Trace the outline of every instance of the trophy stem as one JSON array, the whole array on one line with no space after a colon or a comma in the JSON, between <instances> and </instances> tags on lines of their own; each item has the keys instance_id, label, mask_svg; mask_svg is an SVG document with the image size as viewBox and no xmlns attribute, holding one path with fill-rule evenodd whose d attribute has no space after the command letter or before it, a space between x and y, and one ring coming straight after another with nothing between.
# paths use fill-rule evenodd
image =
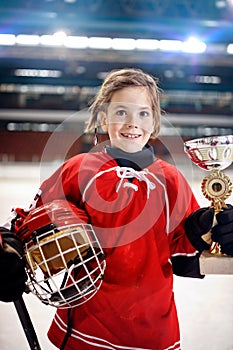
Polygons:
<instances>
[{"instance_id":1,"label":"trophy stem","mask_svg":"<svg viewBox=\"0 0 233 350\"><path fill-rule=\"evenodd\" d=\"M222 210L224 208L226 208L225 199L226 199L231 195L233 186L230 178L220 170L218 169L213 169L203 180L201 186L202 192L205 197L209 200L211 201L211 205L214 209L216 214Z\"/></svg>"},{"instance_id":2,"label":"trophy stem","mask_svg":"<svg viewBox=\"0 0 233 350\"><path fill-rule=\"evenodd\" d=\"M201 186L203 195L209 200L211 201L211 207L214 207L215 215L227 207L225 203L225 199L227 199L231 195L232 191L232 183L229 177L220 170L215 168L211 173L204 178ZM223 255L221 252L221 246L215 242L213 242L209 251L209 253L216 255ZM216 216L213 225L217 224Z\"/></svg>"}]
</instances>

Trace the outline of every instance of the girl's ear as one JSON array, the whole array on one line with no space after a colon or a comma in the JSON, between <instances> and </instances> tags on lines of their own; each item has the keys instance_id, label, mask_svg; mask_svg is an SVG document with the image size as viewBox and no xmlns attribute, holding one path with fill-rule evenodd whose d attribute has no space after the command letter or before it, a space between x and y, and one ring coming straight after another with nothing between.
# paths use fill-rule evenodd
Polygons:
<instances>
[{"instance_id":1,"label":"girl's ear","mask_svg":"<svg viewBox=\"0 0 233 350\"><path fill-rule=\"evenodd\" d=\"M98 114L98 119L101 127L104 132L107 132L108 130L107 121L107 117L105 112L104 111L100 111Z\"/></svg>"}]
</instances>

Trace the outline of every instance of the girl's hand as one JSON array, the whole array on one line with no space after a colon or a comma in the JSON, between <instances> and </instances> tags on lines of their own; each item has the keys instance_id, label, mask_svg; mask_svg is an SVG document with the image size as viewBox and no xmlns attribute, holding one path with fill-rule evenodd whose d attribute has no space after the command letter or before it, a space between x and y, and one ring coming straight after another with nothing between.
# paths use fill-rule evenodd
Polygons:
<instances>
[{"instance_id":1,"label":"girl's hand","mask_svg":"<svg viewBox=\"0 0 233 350\"><path fill-rule=\"evenodd\" d=\"M27 279L25 268L25 264L23 256L23 244L19 238L8 230L0 227L0 281L1 279L0 288L0 300L6 302L16 301L22 295L25 290L25 283Z\"/></svg>"},{"instance_id":2,"label":"girl's hand","mask_svg":"<svg viewBox=\"0 0 233 350\"><path fill-rule=\"evenodd\" d=\"M231 256L233 256L233 209L232 205L228 204L227 203L227 207L217 214L216 215L217 224L213 227L211 231L212 233L212 240L220 244L221 250L221 252Z\"/></svg>"}]
</instances>

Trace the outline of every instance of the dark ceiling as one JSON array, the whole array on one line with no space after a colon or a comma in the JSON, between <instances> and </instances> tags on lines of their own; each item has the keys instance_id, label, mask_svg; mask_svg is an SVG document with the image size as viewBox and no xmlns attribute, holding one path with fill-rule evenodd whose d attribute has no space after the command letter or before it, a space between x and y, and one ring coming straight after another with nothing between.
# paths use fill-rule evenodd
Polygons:
<instances>
[{"instance_id":1,"label":"dark ceiling","mask_svg":"<svg viewBox=\"0 0 233 350\"><path fill-rule=\"evenodd\" d=\"M94 36L116 38L155 39L160 40L165 39L186 40L188 36L193 35L200 37L207 45L211 45L213 51L202 54L173 53L158 51L123 51L88 49L82 50L59 47L0 46L0 100L1 108L25 108L78 109L85 106L89 97L96 92L96 88L101 84L104 73L116 68L131 66L142 68L160 79L160 86L169 97L163 100L164 107L173 112L190 113L201 111L207 114L223 114L231 116L233 112L233 56L225 53L222 49L233 41L233 11L229 0L83 0L35 0L14 1L0 0L0 34L52 34L59 30L65 31L67 35ZM62 72L60 78L28 77L20 77L15 74L16 69L47 69L58 70ZM57 98L57 92L50 88L56 86L69 88L76 87L76 90L65 90L61 99ZM220 84L213 84L212 80L203 81L201 77L219 77ZM48 86L44 93L36 91L35 86Z\"/></svg>"},{"instance_id":2,"label":"dark ceiling","mask_svg":"<svg viewBox=\"0 0 233 350\"><path fill-rule=\"evenodd\" d=\"M13 1L1 0L0 5L0 9L1 31L17 33L37 33L41 34L55 31L59 29L67 29L71 35L112 35L149 37L153 36L162 38L166 38L168 34L178 38L184 38L189 30L194 30L198 34L206 36L208 40L217 42L232 39L232 15L229 5L230 1L226 0L117 0L36 0Z\"/></svg>"}]
</instances>

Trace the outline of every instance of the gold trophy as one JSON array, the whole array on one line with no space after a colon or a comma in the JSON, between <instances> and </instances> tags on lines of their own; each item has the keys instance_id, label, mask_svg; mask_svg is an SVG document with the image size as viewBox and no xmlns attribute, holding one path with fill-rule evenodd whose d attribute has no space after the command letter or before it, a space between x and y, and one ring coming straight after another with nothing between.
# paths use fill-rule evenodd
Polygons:
<instances>
[{"instance_id":1,"label":"gold trophy","mask_svg":"<svg viewBox=\"0 0 233 350\"><path fill-rule=\"evenodd\" d=\"M209 171L209 174L203 178L201 185L203 195L211 202L210 206L214 208L216 214L226 207L225 200L231 195L233 187L231 179L222 171L231 165L233 161L233 135L228 135L226 136L213 136L190 140L184 143L184 149L193 163L202 169ZM200 269L202 274L233 274L233 258L221 253L221 248L217 243L213 242L209 252L202 253L200 260ZM217 223L215 219L213 224Z\"/></svg>"}]
</instances>

